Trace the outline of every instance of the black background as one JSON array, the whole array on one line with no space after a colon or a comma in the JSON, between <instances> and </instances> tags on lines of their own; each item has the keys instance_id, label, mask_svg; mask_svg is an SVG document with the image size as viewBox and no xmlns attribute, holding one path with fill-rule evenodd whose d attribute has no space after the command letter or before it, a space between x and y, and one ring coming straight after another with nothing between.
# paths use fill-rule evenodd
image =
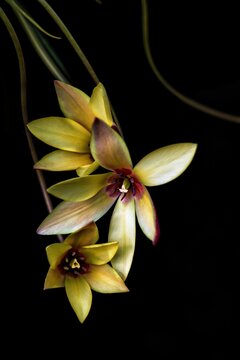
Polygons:
<instances>
[{"instance_id":1,"label":"black background","mask_svg":"<svg viewBox=\"0 0 240 360\"><path fill-rule=\"evenodd\" d=\"M107 357L146 353L149 358L176 358L183 356L193 359L229 359L238 348L239 335L238 326L239 244L239 203L238 199L239 145L239 124L222 120L200 112L183 103L167 91L154 76L144 54L141 31L141 1L102 0L102 4L92 0L72 1L48 1L75 37L107 91L123 131L134 164L153 149L177 142L198 142L197 153L189 168L177 179L167 184L149 189L156 207L161 227L161 239L155 248L137 227L136 250L132 267L126 282L131 292L124 294L94 294L92 308L84 324L79 323L62 289L43 291L43 283L48 267L45 252L46 245L56 241L55 236L43 237L36 234L36 229L47 213L33 166L21 118L19 76L17 58L10 38L3 24L0 25L1 77L1 129L2 237L2 297L5 304L2 308L2 316L8 320L3 324L8 350L24 355L39 354L80 358L83 353ZM198 2L193 6L149 0L150 40L153 56L162 75L177 89L192 98L223 111L239 115L240 61L237 11L234 5L211 7ZM3 1L2 5L19 35L26 61L29 120L52 115L61 115L53 85L53 76L39 59L9 6ZM71 84L90 94L95 84L64 37L60 41L50 40L69 72ZM36 1L23 1L25 6L45 29L57 35L61 32ZM45 173L47 186L75 174ZM106 237L111 211L98 222L101 239ZM49 152L49 148L34 139L39 157Z\"/></svg>"}]
</instances>

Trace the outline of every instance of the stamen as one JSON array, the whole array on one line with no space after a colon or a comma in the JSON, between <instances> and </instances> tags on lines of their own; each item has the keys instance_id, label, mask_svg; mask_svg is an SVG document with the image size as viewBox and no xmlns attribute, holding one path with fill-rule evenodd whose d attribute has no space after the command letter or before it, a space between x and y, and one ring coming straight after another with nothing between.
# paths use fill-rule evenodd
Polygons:
<instances>
[{"instance_id":1,"label":"stamen","mask_svg":"<svg viewBox=\"0 0 240 360\"><path fill-rule=\"evenodd\" d=\"M127 193L128 192L128 188L127 190L125 186L123 183L121 188L118 188L118 190L122 193Z\"/></svg>"},{"instance_id":2,"label":"stamen","mask_svg":"<svg viewBox=\"0 0 240 360\"><path fill-rule=\"evenodd\" d=\"M80 266L80 265L76 258L75 258L71 260L70 263L70 267L73 269L78 268L79 270Z\"/></svg>"}]
</instances>

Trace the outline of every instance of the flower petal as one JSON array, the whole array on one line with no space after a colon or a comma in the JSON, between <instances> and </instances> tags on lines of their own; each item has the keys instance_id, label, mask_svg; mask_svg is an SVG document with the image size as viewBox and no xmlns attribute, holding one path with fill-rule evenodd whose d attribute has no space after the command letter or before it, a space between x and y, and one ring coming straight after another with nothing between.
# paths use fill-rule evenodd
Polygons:
<instances>
[{"instance_id":1,"label":"flower petal","mask_svg":"<svg viewBox=\"0 0 240 360\"><path fill-rule=\"evenodd\" d=\"M85 226L92 221L96 221L106 213L113 204L116 198L110 197L106 194L105 190L102 190L93 197L87 200L80 202L61 202L45 219L40 225L37 230L38 234L44 235L61 234L67 234L78 230Z\"/></svg>"},{"instance_id":2,"label":"flower petal","mask_svg":"<svg viewBox=\"0 0 240 360\"><path fill-rule=\"evenodd\" d=\"M94 118L94 115L89 104L90 99L89 96L82 91L72 86L56 80L54 81L56 92L58 97L59 105L65 117L75 120L83 126L90 131L91 129Z\"/></svg>"},{"instance_id":3,"label":"flower petal","mask_svg":"<svg viewBox=\"0 0 240 360\"><path fill-rule=\"evenodd\" d=\"M101 189L107 184L107 180L112 173L107 173L103 174L90 175L83 177L79 178L79 177L63 181L56 184L47 189L48 193L57 197L63 200L77 202L85 200L93 196Z\"/></svg>"},{"instance_id":4,"label":"flower petal","mask_svg":"<svg viewBox=\"0 0 240 360\"><path fill-rule=\"evenodd\" d=\"M71 245L63 243L55 243L46 247L46 251L48 260L51 268L54 269L55 269L63 257L71 247Z\"/></svg>"},{"instance_id":5,"label":"flower petal","mask_svg":"<svg viewBox=\"0 0 240 360\"><path fill-rule=\"evenodd\" d=\"M65 118L59 117L47 117L35 120L34 120L27 124L28 128L33 135L42 141L49 145L59 149L64 150L83 153L89 153L90 132L82 126L73 120Z\"/></svg>"},{"instance_id":6,"label":"flower petal","mask_svg":"<svg viewBox=\"0 0 240 360\"><path fill-rule=\"evenodd\" d=\"M98 83L98 84L94 89L92 95L90 99L90 105L93 112L95 116L96 117L106 122L109 126L113 126L113 122L110 105L106 91L102 83Z\"/></svg>"},{"instance_id":7,"label":"flower petal","mask_svg":"<svg viewBox=\"0 0 240 360\"><path fill-rule=\"evenodd\" d=\"M92 159L92 163L89 165L84 165L80 167L77 169L76 170L77 174L80 178L80 176L85 176L90 174L96 170L99 166L99 163L97 161L93 161Z\"/></svg>"},{"instance_id":8,"label":"flower petal","mask_svg":"<svg viewBox=\"0 0 240 360\"><path fill-rule=\"evenodd\" d=\"M45 279L44 285L44 289L56 288L63 287L64 287L65 276L62 274L56 269L54 269L50 268Z\"/></svg>"},{"instance_id":9,"label":"flower petal","mask_svg":"<svg viewBox=\"0 0 240 360\"><path fill-rule=\"evenodd\" d=\"M81 253L85 258L86 263L98 265L102 265L107 263L108 262L113 258L117 251L118 247L118 243L116 242L108 242L110 243L105 243L90 245L82 247L81 248Z\"/></svg>"},{"instance_id":10,"label":"flower petal","mask_svg":"<svg viewBox=\"0 0 240 360\"><path fill-rule=\"evenodd\" d=\"M128 292L129 290L126 286L124 282L117 272L110 266L110 265L107 264L103 265L91 265L89 271L82 276L86 279L93 290L102 293L111 293Z\"/></svg>"},{"instance_id":11,"label":"flower petal","mask_svg":"<svg viewBox=\"0 0 240 360\"><path fill-rule=\"evenodd\" d=\"M138 163L134 168L134 172L138 177L143 184L147 186L152 186L161 185L166 183L176 178L184 172L191 162L195 154L197 148L197 144L191 143L180 143L163 147L156 150L152 152L147 155L141 160Z\"/></svg>"},{"instance_id":12,"label":"flower petal","mask_svg":"<svg viewBox=\"0 0 240 360\"><path fill-rule=\"evenodd\" d=\"M98 161L101 166L107 169L113 170L116 169L131 169L132 164L129 152L127 147L124 141L118 133L101 120L97 119L94 122L92 130L91 147L91 151L92 155L96 161Z\"/></svg>"},{"instance_id":13,"label":"flower petal","mask_svg":"<svg viewBox=\"0 0 240 360\"><path fill-rule=\"evenodd\" d=\"M126 203L119 198L114 209L111 219L110 224L108 241L117 241L119 244L118 250L111 262L113 267L116 269L123 279L127 278L132 262L134 253L135 245L136 230L135 217L135 207L133 197Z\"/></svg>"},{"instance_id":14,"label":"flower petal","mask_svg":"<svg viewBox=\"0 0 240 360\"><path fill-rule=\"evenodd\" d=\"M82 154L74 152L67 151L61 150L56 150L48 154L38 161L34 166L35 169L37 169L55 171L60 171L75 170L83 166L89 166L92 164L92 160L90 154Z\"/></svg>"},{"instance_id":15,"label":"flower petal","mask_svg":"<svg viewBox=\"0 0 240 360\"><path fill-rule=\"evenodd\" d=\"M148 191L145 187L143 187L143 191L140 197L136 197L135 199L136 209L136 213L138 221L139 224L143 232L149 239L153 241L154 244L158 241L160 233L160 230L155 208L150 195Z\"/></svg>"},{"instance_id":16,"label":"flower petal","mask_svg":"<svg viewBox=\"0 0 240 360\"><path fill-rule=\"evenodd\" d=\"M93 222L86 226L80 230L67 236L65 240L64 239L64 243L70 244L72 247L77 248L87 245L95 244L99 238L99 234L98 229L95 223Z\"/></svg>"},{"instance_id":17,"label":"flower petal","mask_svg":"<svg viewBox=\"0 0 240 360\"><path fill-rule=\"evenodd\" d=\"M89 313L92 303L92 292L90 287L86 280L81 276L80 276L76 278L70 276L66 276L65 281L65 287L67 296L70 303L80 322L83 323Z\"/></svg>"}]
</instances>

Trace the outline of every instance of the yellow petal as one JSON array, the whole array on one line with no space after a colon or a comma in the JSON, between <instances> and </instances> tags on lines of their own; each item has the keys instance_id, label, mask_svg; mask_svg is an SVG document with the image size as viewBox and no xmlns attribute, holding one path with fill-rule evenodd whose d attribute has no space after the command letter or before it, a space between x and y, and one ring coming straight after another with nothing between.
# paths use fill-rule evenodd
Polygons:
<instances>
[{"instance_id":1,"label":"yellow petal","mask_svg":"<svg viewBox=\"0 0 240 360\"><path fill-rule=\"evenodd\" d=\"M92 155L96 161L98 161L101 166L107 169L113 170L118 169L131 169L132 164L129 152L127 147L124 141L118 133L110 127L104 122L98 119L97 118L94 122L92 130L91 146L91 151Z\"/></svg>"},{"instance_id":2,"label":"yellow petal","mask_svg":"<svg viewBox=\"0 0 240 360\"><path fill-rule=\"evenodd\" d=\"M176 178L184 172L191 162L196 152L197 144L191 143L180 143L163 147L152 152L145 156L134 168L134 172L138 177L143 184L147 186L154 186L164 184Z\"/></svg>"},{"instance_id":3,"label":"yellow petal","mask_svg":"<svg viewBox=\"0 0 240 360\"><path fill-rule=\"evenodd\" d=\"M85 200L93 196L101 189L107 184L107 180L113 173L107 173L103 174L90 175L83 177L79 178L79 177L63 181L56 184L47 189L48 193L49 193L63 200L77 202Z\"/></svg>"},{"instance_id":4,"label":"yellow petal","mask_svg":"<svg viewBox=\"0 0 240 360\"><path fill-rule=\"evenodd\" d=\"M110 265L106 264L104 265L90 265L89 272L86 273L82 276L86 279L93 290L102 293L112 293L127 292L129 291L121 277L118 274Z\"/></svg>"},{"instance_id":5,"label":"yellow petal","mask_svg":"<svg viewBox=\"0 0 240 360\"><path fill-rule=\"evenodd\" d=\"M78 231L67 236L65 240L64 239L64 243L70 244L72 247L77 248L87 245L95 244L99 238L99 234L98 229L95 223L90 223L90 224Z\"/></svg>"},{"instance_id":6,"label":"yellow petal","mask_svg":"<svg viewBox=\"0 0 240 360\"><path fill-rule=\"evenodd\" d=\"M156 243L159 238L160 231L157 217L154 205L148 191L144 186L143 188L143 192L140 197L136 197L135 200L136 207L136 211L138 222L143 232L146 236L148 238L153 241L154 245Z\"/></svg>"},{"instance_id":7,"label":"yellow petal","mask_svg":"<svg viewBox=\"0 0 240 360\"><path fill-rule=\"evenodd\" d=\"M56 288L63 287L64 287L64 282L65 278L63 274L61 274L56 268L55 270L51 268L50 268L45 279L44 285L44 289Z\"/></svg>"},{"instance_id":8,"label":"yellow petal","mask_svg":"<svg viewBox=\"0 0 240 360\"><path fill-rule=\"evenodd\" d=\"M106 122L109 126L113 126L113 122L110 105L106 91L102 83L99 83L94 89L92 95L90 99L90 105L93 112L95 116L96 117Z\"/></svg>"},{"instance_id":9,"label":"yellow petal","mask_svg":"<svg viewBox=\"0 0 240 360\"><path fill-rule=\"evenodd\" d=\"M88 153L89 151L90 134L89 131L75 121L70 119L58 117L48 117L44 118L31 121L27 126L31 133L36 137L47 144L54 147L59 149L64 150L83 153Z\"/></svg>"},{"instance_id":10,"label":"yellow petal","mask_svg":"<svg viewBox=\"0 0 240 360\"><path fill-rule=\"evenodd\" d=\"M53 269L57 268L56 267L62 259L69 249L71 249L71 245L63 243L55 243L46 247L46 251L48 260L51 268Z\"/></svg>"},{"instance_id":11,"label":"yellow petal","mask_svg":"<svg viewBox=\"0 0 240 360\"><path fill-rule=\"evenodd\" d=\"M90 174L96 170L99 166L99 163L97 161L93 161L92 159L92 163L89 165L84 165L80 167L77 169L76 170L78 176L85 176Z\"/></svg>"},{"instance_id":12,"label":"yellow petal","mask_svg":"<svg viewBox=\"0 0 240 360\"><path fill-rule=\"evenodd\" d=\"M98 265L102 265L107 263L108 262L113 258L117 251L118 247L118 243L116 242L111 242L107 243L104 243L85 246L81 247L81 253L85 258L86 263Z\"/></svg>"},{"instance_id":13,"label":"yellow petal","mask_svg":"<svg viewBox=\"0 0 240 360\"><path fill-rule=\"evenodd\" d=\"M87 316L90 310L92 302L92 293L89 285L85 279L81 276L75 278L70 276L66 276L65 281L65 287L67 296L70 303L80 322L83 323Z\"/></svg>"},{"instance_id":14,"label":"yellow petal","mask_svg":"<svg viewBox=\"0 0 240 360\"><path fill-rule=\"evenodd\" d=\"M135 219L135 207L133 198L126 203L119 198L114 209L111 219L110 224L108 241L117 241L119 245L118 250L111 262L113 267L115 268L124 280L127 278L132 262L134 253L135 245L136 230Z\"/></svg>"},{"instance_id":15,"label":"yellow petal","mask_svg":"<svg viewBox=\"0 0 240 360\"><path fill-rule=\"evenodd\" d=\"M45 219L40 225L37 230L38 234L44 235L63 234L68 234L77 231L91 222L96 221L106 213L113 204L116 199L107 195L105 191L101 191L93 197L87 200L80 202L63 202L58 205Z\"/></svg>"},{"instance_id":16,"label":"yellow petal","mask_svg":"<svg viewBox=\"0 0 240 360\"><path fill-rule=\"evenodd\" d=\"M90 131L91 129L94 118L94 115L89 104L90 99L89 96L82 91L72 86L59 81L55 81L54 83L60 107L65 117L75 120L83 126Z\"/></svg>"},{"instance_id":17,"label":"yellow petal","mask_svg":"<svg viewBox=\"0 0 240 360\"><path fill-rule=\"evenodd\" d=\"M90 154L82 154L74 152L67 151L61 150L56 150L48 154L38 161L34 166L35 169L47 170L52 171L62 171L75 170L79 168L81 166L89 166L92 164L92 160Z\"/></svg>"}]
</instances>

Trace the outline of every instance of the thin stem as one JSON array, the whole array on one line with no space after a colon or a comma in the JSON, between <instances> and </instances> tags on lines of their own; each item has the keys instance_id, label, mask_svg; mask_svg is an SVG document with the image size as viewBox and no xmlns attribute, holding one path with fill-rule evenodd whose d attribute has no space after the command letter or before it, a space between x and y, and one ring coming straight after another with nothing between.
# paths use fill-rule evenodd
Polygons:
<instances>
[{"instance_id":1,"label":"thin stem","mask_svg":"<svg viewBox=\"0 0 240 360\"><path fill-rule=\"evenodd\" d=\"M35 148L32 138L30 134L27 130L26 126L28 122L27 102L26 89L26 71L23 53L19 40L15 31L12 25L4 11L0 7L0 16L8 31L14 45L18 59L20 73L21 103L21 108L24 125L24 129L26 134L28 144L33 162L36 163L38 159ZM37 177L39 182L46 206L49 213L52 211L53 207L49 196L46 190L46 185L44 177L40 170L36 170ZM58 240L62 241L62 237L60 235Z\"/></svg>"},{"instance_id":2,"label":"thin stem","mask_svg":"<svg viewBox=\"0 0 240 360\"><path fill-rule=\"evenodd\" d=\"M183 102L192 107L200 111L215 117L225 120L237 123L240 123L240 116L235 115L224 112L205 105L190 98L181 93L177 90L170 84L168 82L161 74L158 69L153 59L149 43L149 20L148 11L147 0L142 0L142 22L143 42L144 50L149 64L153 72L156 76L162 85L171 93Z\"/></svg>"},{"instance_id":3,"label":"thin stem","mask_svg":"<svg viewBox=\"0 0 240 360\"><path fill-rule=\"evenodd\" d=\"M38 0L38 1L45 9L56 23L63 33L73 48L84 65L95 83L97 85L100 81L95 72L93 68L85 55L66 26L65 25L60 18L48 3L44 0ZM122 136L123 138L123 133L120 125L115 112L112 106L111 104L111 106L112 112L114 120L117 125L118 129Z\"/></svg>"}]
</instances>

